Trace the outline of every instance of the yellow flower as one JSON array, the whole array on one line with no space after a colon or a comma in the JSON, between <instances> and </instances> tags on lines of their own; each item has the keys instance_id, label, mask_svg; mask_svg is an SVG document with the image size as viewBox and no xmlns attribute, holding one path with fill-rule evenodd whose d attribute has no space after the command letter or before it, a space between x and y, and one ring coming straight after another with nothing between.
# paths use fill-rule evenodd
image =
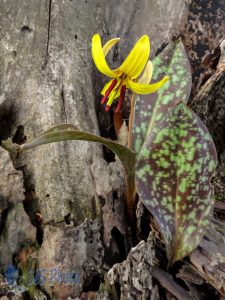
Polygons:
<instances>
[{"instance_id":1,"label":"yellow flower","mask_svg":"<svg viewBox=\"0 0 225 300\"><path fill-rule=\"evenodd\" d=\"M150 52L150 44L149 39L147 35L143 35L137 42L125 60L120 67L114 70L110 69L105 59L105 57L109 51L120 39L116 38L109 40L102 48L101 39L99 34L94 34L92 41L92 56L95 64L99 71L104 74L113 79L108 82L103 89L101 93L104 97L102 98L101 103L104 104L107 100L107 104L105 110L108 111L115 99L120 96L116 112L119 112L125 95L126 89L129 88L134 92L140 94L147 94L152 93L158 90L168 79L167 75L160 81L153 84L149 84L152 76L153 68L152 63L148 60ZM144 69L143 74L139 80L137 80L143 69Z\"/></svg>"}]
</instances>

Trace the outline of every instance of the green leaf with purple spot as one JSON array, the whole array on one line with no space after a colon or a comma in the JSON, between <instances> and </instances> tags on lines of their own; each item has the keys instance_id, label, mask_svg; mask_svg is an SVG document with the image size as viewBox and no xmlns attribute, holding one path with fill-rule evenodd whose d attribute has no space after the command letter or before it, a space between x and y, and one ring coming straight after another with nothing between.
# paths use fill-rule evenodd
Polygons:
<instances>
[{"instance_id":1,"label":"green leaf with purple spot","mask_svg":"<svg viewBox=\"0 0 225 300\"><path fill-rule=\"evenodd\" d=\"M214 192L211 184L211 180L215 170L217 159L215 148L211 137L207 129L198 117L181 101L165 118L164 121L158 124L147 137L137 159L135 178L137 191L141 200L144 204L151 212L157 221L166 244L168 259L172 263L188 255L191 251L197 247L202 238L209 223L211 213L214 199Z\"/></svg>"},{"instance_id":2,"label":"green leaf with purple spot","mask_svg":"<svg viewBox=\"0 0 225 300\"><path fill-rule=\"evenodd\" d=\"M157 56L153 60L153 74L152 81L157 81L165 74L169 76L170 80L164 84L162 88L155 93L147 95L136 95L135 100L135 109L132 138L132 148L137 153L139 152L144 142L146 135L152 131L154 127L158 125L169 112L175 107L178 102L182 101L187 102L190 95L192 82L191 79L191 67L183 45L180 40L174 43L169 45Z\"/></svg>"}]
</instances>

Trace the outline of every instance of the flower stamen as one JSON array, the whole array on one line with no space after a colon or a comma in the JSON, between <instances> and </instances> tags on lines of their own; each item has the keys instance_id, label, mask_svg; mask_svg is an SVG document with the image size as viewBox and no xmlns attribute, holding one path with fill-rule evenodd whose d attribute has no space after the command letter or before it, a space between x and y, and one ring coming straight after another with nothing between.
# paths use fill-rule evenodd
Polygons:
<instances>
[{"instance_id":1,"label":"flower stamen","mask_svg":"<svg viewBox=\"0 0 225 300\"><path fill-rule=\"evenodd\" d=\"M101 104L103 104L107 101L108 97L113 89L117 83L117 79L114 79L109 87L106 91L104 96L101 101Z\"/></svg>"},{"instance_id":2,"label":"flower stamen","mask_svg":"<svg viewBox=\"0 0 225 300\"><path fill-rule=\"evenodd\" d=\"M108 112L110 108L110 106L108 105L106 105L105 110L105 112Z\"/></svg>"},{"instance_id":3,"label":"flower stamen","mask_svg":"<svg viewBox=\"0 0 225 300\"><path fill-rule=\"evenodd\" d=\"M118 113L120 111L122 104L124 100L126 89L126 85L123 85L120 92L120 99L119 99L117 107L115 112Z\"/></svg>"}]
</instances>

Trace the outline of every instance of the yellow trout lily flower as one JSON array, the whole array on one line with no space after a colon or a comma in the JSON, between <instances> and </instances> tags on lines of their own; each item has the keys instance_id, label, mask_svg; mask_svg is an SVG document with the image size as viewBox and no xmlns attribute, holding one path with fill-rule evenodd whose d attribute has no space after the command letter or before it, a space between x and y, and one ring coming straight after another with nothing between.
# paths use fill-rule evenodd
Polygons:
<instances>
[{"instance_id":1,"label":"yellow trout lily flower","mask_svg":"<svg viewBox=\"0 0 225 300\"><path fill-rule=\"evenodd\" d=\"M113 79L108 82L103 89L101 93L104 97L102 98L101 103L104 104L107 100L107 104L105 110L108 111L115 99L119 97L118 105L115 112L119 112L124 98L127 87L134 92L140 94L147 94L152 93L158 90L169 78L166 76L160 81L153 84L149 84L152 76L153 68L152 63L148 60L150 52L150 44L149 39L147 35L143 35L137 42L125 60L119 68L113 70L109 68L105 58L110 49L121 39L117 38L109 40L102 48L101 39L99 34L94 34L92 41L92 56L95 64L98 70L102 73ZM143 71L143 74L139 80L137 80L142 71Z\"/></svg>"}]
</instances>

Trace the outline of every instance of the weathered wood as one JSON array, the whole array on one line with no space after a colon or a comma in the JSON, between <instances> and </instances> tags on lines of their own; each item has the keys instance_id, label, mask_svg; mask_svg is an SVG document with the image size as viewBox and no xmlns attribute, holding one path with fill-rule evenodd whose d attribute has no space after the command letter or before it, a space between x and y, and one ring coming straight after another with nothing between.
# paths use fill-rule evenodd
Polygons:
<instances>
[{"instance_id":1,"label":"weathered wood","mask_svg":"<svg viewBox=\"0 0 225 300\"><path fill-rule=\"evenodd\" d=\"M98 127L96 117L94 113L94 102L91 73L92 63L89 55L91 36L96 27L95 17L90 19L84 2L78 3L67 1L23 1L22 5L16 7L13 1L2 4L2 25L4 32L2 50L5 55L4 63L5 71L2 82L3 89L2 98L2 112L4 112L4 105L8 107L10 101L14 120L11 126L13 134L18 126L23 126L25 136L29 139L53 125L64 122L71 122L83 129L98 133ZM32 182L28 188L32 189L38 197L41 211L45 222L53 221L58 222L63 221L65 216L72 214L72 218L79 224L87 217L91 219L100 214L100 204L98 196L95 190L95 180L90 167L97 159L100 164L101 150L99 146L88 143L62 143L45 147L22 154L17 163L17 169L26 165L25 175L30 177ZM95 3L90 3L89 8L93 15L98 14ZM80 18L86 27L85 32L81 25ZM10 82L10 88L6 87ZM13 52L15 57L11 58Z\"/></svg>"},{"instance_id":2,"label":"weathered wood","mask_svg":"<svg viewBox=\"0 0 225 300\"><path fill-rule=\"evenodd\" d=\"M221 59L217 67L213 76L209 78L199 91L195 98L192 101L192 108L200 117L206 125L210 132L213 138L217 151L218 159L219 163L216 174L214 182L215 189L217 200L221 200L224 201L225 197L225 181L224 179L225 175L224 171L225 163L225 131L224 127L225 121L225 97L223 91L225 87L225 49L223 48L224 42L221 49Z\"/></svg>"},{"instance_id":3,"label":"weathered wood","mask_svg":"<svg viewBox=\"0 0 225 300\"><path fill-rule=\"evenodd\" d=\"M121 36L121 41L108 58L111 63L120 64L138 38L143 34L149 34L152 42L152 55L163 45L179 34L182 22L187 23L191 5L195 1L170 0L112 1L97 0L93 1L61 0L29 0L17 1L9 0L0 2L0 26L1 30L0 61L0 138L12 137L15 142L22 143L25 138L30 139L39 134L53 125L64 122L70 122L84 130L99 134L99 129L104 136L111 137L108 128L112 127L111 115L103 113L99 105L100 90L106 80L94 67L91 56L91 38L94 33L100 33L104 42L112 37ZM104 158L101 145L83 142L69 142L43 146L20 155L14 162L17 169L22 170L25 192L25 209L38 229L38 241L40 248L35 259L37 270L43 267L53 268L63 263L65 271L79 271L81 278L80 284L63 289L61 285L51 288L48 283L44 285L43 290L51 299L65 299L69 296L78 297L85 287L85 291L93 289L91 280L97 277L97 286L104 274L115 262L125 260L129 246L123 200L123 175L120 164L116 161L108 164ZM6 190L12 189L12 193L19 203L13 214L7 214L8 204L8 195L2 182L0 184L1 207L4 212L4 217L12 222L12 215L18 218L20 213L32 236L33 228L25 214L21 203L22 199L19 194L21 190L9 180ZM20 235L16 242L13 234L5 238L1 237L1 257L6 256L6 251L2 252L2 245L6 242L15 244L8 253L7 259L3 268L11 261L14 254L18 258L24 240ZM148 287L144 295L157 295L157 289L150 291L151 274L148 274L148 283L143 281L141 287ZM12 168L5 154L1 154L1 161L6 171L3 176ZM188 41L190 29L184 32L184 38ZM220 38L219 32L212 45ZM18 222L18 233L23 228ZM9 224L11 232L16 228ZM117 279L123 286L122 273L121 280ZM188 43L191 49L194 43ZM36 295L35 299L43 297ZM12 182L17 182L15 177Z\"/></svg>"},{"instance_id":4,"label":"weathered wood","mask_svg":"<svg viewBox=\"0 0 225 300\"><path fill-rule=\"evenodd\" d=\"M190 256L190 260L198 274L199 274L204 278L206 282L210 284L219 292L221 296L225 296L225 269L224 271L225 257L224 255L225 251L225 237L224 222L215 221L211 223L211 224L207 232L206 236L201 243L198 249L195 250Z\"/></svg>"},{"instance_id":5,"label":"weathered wood","mask_svg":"<svg viewBox=\"0 0 225 300\"><path fill-rule=\"evenodd\" d=\"M218 165L213 184L215 188L216 199L222 201L222 203L216 203L216 211L222 215L222 219L221 222L214 220L211 224L205 238L201 243L199 249L196 250L189 256L192 263L205 280L214 286L219 291L221 295L225 296L225 274L224 270L225 256L224 258L225 246L224 215L225 183L224 177L225 155L225 138L224 140L225 132L225 97L224 93L225 83L225 55L224 42L223 42L220 49L221 53L219 62L216 68L213 76L209 78L201 88L192 102L192 107L194 110L201 118L208 128L214 140L217 149L218 159Z\"/></svg>"},{"instance_id":6,"label":"weathered wood","mask_svg":"<svg viewBox=\"0 0 225 300\"><path fill-rule=\"evenodd\" d=\"M159 299L158 290L157 286L153 282L151 272L153 266L156 262L154 246L154 235L150 234L147 242L141 241L136 247L132 248L126 260L119 264L115 264L110 270L105 277L104 283L100 286L100 290L96 295L96 300L107 300L111 296L114 300L121 299L126 299L128 300L137 298L138 299L150 299L154 300ZM117 288L118 284L120 286L119 293Z\"/></svg>"},{"instance_id":7,"label":"weathered wood","mask_svg":"<svg viewBox=\"0 0 225 300\"><path fill-rule=\"evenodd\" d=\"M186 13L183 17L182 27L180 29L180 35L187 51L191 63L193 74L193 84L192 95L196 95L201 84L205 82L210 76L211 71L214 70L217 61L210 59L210 64L209 61L210 56L218 45L224 38L225 34L224 19L225 21L225 9L224 2L220 0L209 0L205 1L199 0L187 0L186 3L187 7Z\"/></svg>"}]
</instances>

